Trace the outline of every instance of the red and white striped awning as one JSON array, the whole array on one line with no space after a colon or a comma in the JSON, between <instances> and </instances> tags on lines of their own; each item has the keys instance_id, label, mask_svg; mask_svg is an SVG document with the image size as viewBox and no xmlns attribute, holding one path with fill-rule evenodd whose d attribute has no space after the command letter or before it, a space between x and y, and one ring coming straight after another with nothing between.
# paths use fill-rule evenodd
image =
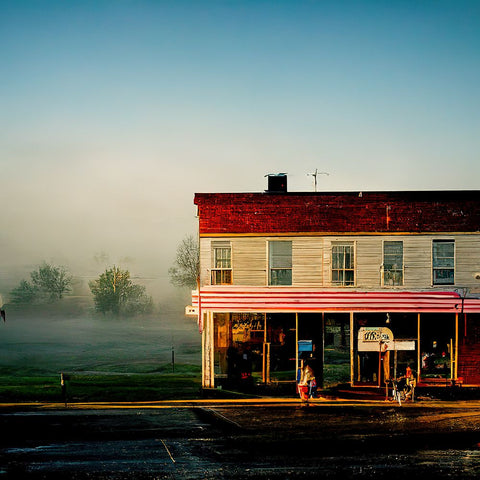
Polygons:
<instances>
[{"instance_id":1,"label":"red and white striped awning","mask_svg":"<svg viewBox=\"0 0 480 480\"><path fill-rule=\"evenodd\" d=\"M466 298L463 302L460 294L453 291L374 291L309 289L289 287L251 287L229 286L206 286L192 293L192 306L201 311L222 312L263 312L267 313L280 312L424 312L462 313L462 305L465 313L480 313L480 299Z\"/></svg>"}]
</instances>

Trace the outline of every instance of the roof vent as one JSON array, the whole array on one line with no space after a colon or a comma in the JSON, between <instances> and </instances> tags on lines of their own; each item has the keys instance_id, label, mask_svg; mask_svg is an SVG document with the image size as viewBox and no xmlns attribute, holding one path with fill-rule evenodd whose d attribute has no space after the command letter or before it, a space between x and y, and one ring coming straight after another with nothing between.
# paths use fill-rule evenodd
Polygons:
<instances>
[{"instance_id":1,"label":"roof vent","mask_svg":"<svg viewBox=\"0 0 480 480\"><path fill-rule=\"evenodd\" d=\"M265 175L268 179L268 189L265 191L268 193L287 193L287 173L279 173L277 174L269 174Z\"/></svg>"}]
</instances>

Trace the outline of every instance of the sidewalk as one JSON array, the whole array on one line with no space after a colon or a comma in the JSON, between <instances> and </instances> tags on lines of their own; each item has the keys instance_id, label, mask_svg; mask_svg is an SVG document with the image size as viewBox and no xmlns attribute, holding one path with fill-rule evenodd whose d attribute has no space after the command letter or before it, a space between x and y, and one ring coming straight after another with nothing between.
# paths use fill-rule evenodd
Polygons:
<instances>
[{"instance_id":1,"label":"sidewalk","mask_svg":"<svg viewBox=\"0 0 480 480\"><path fill-rule=\"evenodd\" d=\"M300 407L304 406L320 408L337 407L349 407L353 408L368 407L383 409L387 408L446 409L480 409L480 400L439 400L428 398L420 399L414 402L408 401L400 405L390 399L355 398L329 397L320 396L319 398L311 399L306 404L297 398L264 397L260 398L238 398L170 400L132 402L74 402L65 404L57 402L0 403L0 412L14 411L53 410L134 409L173 409L208 407L236 408L247 407Z\"/></svg>"}]
</instances>

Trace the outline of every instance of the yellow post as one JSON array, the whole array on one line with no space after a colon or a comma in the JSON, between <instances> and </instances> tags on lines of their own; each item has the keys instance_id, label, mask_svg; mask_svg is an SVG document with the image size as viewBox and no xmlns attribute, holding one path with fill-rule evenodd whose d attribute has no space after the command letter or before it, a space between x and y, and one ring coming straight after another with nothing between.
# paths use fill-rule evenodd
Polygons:
<instances>
[{"instance_id":1,"label":"yellow post","mask_svg":"<svg viewBox=\"0 0 480 480\"><path fill-rule=\"evenodd\" d=\"M458 376L458 333L459 327L458 316L458 312L456 315L456 322L455 341L455 370L454 379L457 380Z\"/></svg>"},{"instance_id":2,"label":"yellow post","mask_svg":"<svg viewBox=\"0 0 480 480\"><path fill-rule=\"evenodd\" d=\"M296 347L295 356L296 360L295 377L295 381L297 378L299 365L298 346L298 342L299 338L298 333L298 313L295 313L295 317L296 323L295 327L296 343L295 342Z\"/></svg>"},{"instance_id":3,"label":"yellow post","mask_svg":"<svg viewBox=\"0 0 480 480\"><path fill-rule=\"evenodd\" d=\"M419 312L417 315L417 382L418 384L420 380L421 370L421 359L420 338L420 329L421 317Z\"/></svg>"}]
</instances>

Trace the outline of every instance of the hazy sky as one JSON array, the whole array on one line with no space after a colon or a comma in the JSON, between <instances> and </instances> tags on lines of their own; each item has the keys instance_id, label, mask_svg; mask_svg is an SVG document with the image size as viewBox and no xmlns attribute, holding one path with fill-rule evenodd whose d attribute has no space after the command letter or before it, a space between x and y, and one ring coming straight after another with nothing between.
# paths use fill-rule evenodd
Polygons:
<instances>
[{"instance_id":1,"label":"hazy sky","mask_svg":"<svg viewBox=\"0 0 480 480\"><path fill-rule=\"evenodd\" d=\"M149 265L149 271L165 277L178 243L185 234L195 232L194 192L223 191L264 191L266 173L288 172L290 190L313 190L311 173L317 168L331 174L319 177L319 190L477 189L480 170L480 0L292 1L159 1L94 1L4 0L0 4L1 73L0 78L0 198L1 204L0 267L38 263L45 259L65 264L82 264L104 250L115 263L126 255Z\"/></svg>"}]
</instances>

